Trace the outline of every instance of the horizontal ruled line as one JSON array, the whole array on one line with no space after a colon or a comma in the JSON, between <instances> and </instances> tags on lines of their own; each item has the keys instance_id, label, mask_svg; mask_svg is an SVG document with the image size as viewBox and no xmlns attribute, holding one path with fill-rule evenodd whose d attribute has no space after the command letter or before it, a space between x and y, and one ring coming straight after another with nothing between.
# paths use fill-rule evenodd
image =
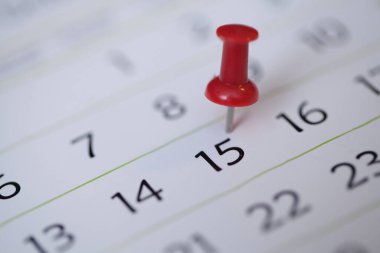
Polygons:
<instances>
[{"instance_id":1,"label":"horizontal ruled line","mask_svg":"<svg viewBox=\"0 0 380 253\"><path fill-rule=\"evenodd\" d=\"M48 126L34 132L4 147L0 148L0 155L10 151L17 147L33 141L84 118L93 114L100 110L106 109L112 105L119 103L144 90L154 87L154 83L165 83L173 79L188 73L192 70L198 69L212 62L212 59L219 54L216 48L206 50L200 51L196 56L185 59L170 67L143 80L137 81L131 85L132 88L125 89L115 93L90 105L82 110L58 121ZM334 65L333 67L337 66L341 67L351 62L348 59L353 59L352 55L362 54L362 51L367 51L366 48L371 48L375 45L379 45L380 41L376 41L376 42L366 46L341 58L334 62L339 62L339 65ZM276 22L268 25L267 31L270 30L272 35L283 28L284 22L279 22L281 23ZM327 64L317 68L320 72L329 71L337 68L331 68L331 64ZM273 91L277 94L288 88L285 87L281 87ZM314 74L309 73L305 75L306 80L311 78ZM345 0L334 1L337 3L347 1ZM297 85L298 81L291 83ZM26 76L30 79L30 73ZM161 15L165 16L165 11ZM331 2L327 1L330 6ZM87 44L84 48L88 48Z\"/></svg>"},{"instance_id":2,"label":"horizontal ruled line","mask_svg":"<svg viewBox=\"0 0 380 253\"><path fill-rule=\"evenodd\" d=\"M225 117L223 116L215 119L190 131L171 140L137 157L118 166L87 181L60 194L41 203L18 214L0 223L0 229L20 218L33 212L63 197L73 192L118 170L128 165L162 149L209 126L221 121ZM379 119L380 119L380 115L375 117L350 130L336 136L298 155L288 159L283 162L276 165L248 179L237 186L225 192L214 197L210 200L204 201L197 205L201 206L205 204L201 204L209 202L213 199L217 200L222 196L226 195L229 193L236 191L244 186L253 180L276 169L313 151L324 145L349 133L359 129Z\"/></svg>"},{"instance_id":3,"label":"horizontal ruled line","mask_svg":"<svg viewBox=\"0 0 380 253\"><path fill-rule=\"evenodd\" d=\"M292 157L253 176L244 181L237 185L229 189L202 201L179 212L175 214L170 217L163 220L131 236L118 245L110 248L105 251L108 252L116 252L126 248L131 244L138 241L144 237L159 230L160 229L177 221L189 215L194 212L215 202L227 196L236 192L255 181L256 179L260 178L265 175L278 169L285 165L306 155L307 154L316 150L323 146L324 146L344 136L362 128L380 119L380 115L379 115L349 130L327 140L297 155Z\"/></svg>"},{"instance_id":4,"label":"horizontal ruled line","mask_svg":"<svg viewBox=\"0 0 380 253\"><path fill-rule=\"evenodd\" d=\"M31 213L36 210L45 206L69 194L79 189L116 171L134 162L139 160L168 146L198 131L218 122L222 120L225 116L221 116L188 132L177 137L151 150L132 159L126 162L91 179L83 183L64 192L39 204L20 213L0 223L0 229L1 229L8 224L26 215Z\"/></svg>"},{"instance_id":5,"label":"horizontal ruled line","mask_svg":"<svg viewBox=\"0 0 380 253\"><path fill-rule=\"evenodd\" d=\"M44 206L74 191L123 167L127 165L159 150L177 141L178 140L190 135L216 122L219 122L224 117L219 117L202 125L189 132L183 134L177 137L166 143L161 145L156 148L141 155L125 163L98 176L75 187L67 191L36 206L26 210L0 223L0 229L11 222ZM371 45L354 52L353 53L338 60L334 62L336 64L340 62L337 66L342 67L342 65L350 63L358 58L359 58L372 52L373 54L373 50L380 48L378 41L376 43L372 43ZM332 64L327 64L322 66L311 73L301 78L296 82L289 83L286 87L294 88L309 81L314 78L319 76L323 73L335 70L337 69L332 68ZM265 98L273 96L286 91L290 90L283 87L278 87L280 88L274 90L269 94L263 94ZM61 127L57 125L50 128L49 131L50 132ZM95 106L100 110L103 104ZM33 139L40 137L38 136L34 136L29 141ZM81 115L76 115L75 118L80 118ZM37 135L42 135L45 133L43 131ZM3 149L0 153L7 151ZM65 125L69 123L70 122L65 122ZM87 113L91 113L90 109ZM285 161L286 164L289 161ZM320 145L324 145L323 143Z\"/></svg>"}]
</instances>

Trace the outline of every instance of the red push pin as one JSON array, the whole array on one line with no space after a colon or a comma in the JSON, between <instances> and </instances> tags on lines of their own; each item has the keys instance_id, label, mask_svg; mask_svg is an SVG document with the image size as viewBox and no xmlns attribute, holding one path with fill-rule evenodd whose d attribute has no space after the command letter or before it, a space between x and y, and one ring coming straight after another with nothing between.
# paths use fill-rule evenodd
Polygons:
<instances>
[{"instance_id":1,"label":"red push pin","mask_svg":"<svg viewBox=\"0 0 380 253\"><path fill-rule=\"evenodd\" d=\"M216 32L217 36L223 41L223 51L220 75L212 79L208 84L205 94L207 98L211 101L228 107L227 114L226 132L232 132L232 127L234 107L242 107L251 105L258 101L259 95L257 87L252 81L248 79L248 43L258 38L258 31L248 26L236 24L230 24L228 25L220 26Z\"/></svg>"}]
</instances>

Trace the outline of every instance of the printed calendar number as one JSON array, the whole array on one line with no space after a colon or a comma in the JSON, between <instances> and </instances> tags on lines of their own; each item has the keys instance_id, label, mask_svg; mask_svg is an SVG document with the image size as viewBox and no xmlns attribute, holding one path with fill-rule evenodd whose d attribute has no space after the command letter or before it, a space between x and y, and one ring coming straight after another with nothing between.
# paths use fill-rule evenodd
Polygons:
<instances>
[{"instance_id":1,"label":"printed calendar number","mask_svg":"<svg viewBox=\"0 0 380 253\"><path fill-rule=\"evenodd\" d=\"M75 236L71 233L66 231L65 225L59 223L55 223L46 227L42 231L44 241L52 241L49 243L53 245L52 247L50 244L49 251L47 245L41 243L42 240L38 239L37 237L33 235L27 237L24 241L27 245L31 245L35 250L35 251L39 253L58 252L63 252L69 250L73 245L75 241Z\"/></svg>"},{"instance_id":2,"label":"printed calendar number","mask_svg":"<svg viewBox=\"0 0 380 253\"><path fill-rule=\"evenodd\" d=\"M325 18L316 22L311 29L303 30L299 33L301 41L311 49L318 53L326 52L325 51L330 48L339 47L345 45L349 41L350 37L350 33L347 27L342 22L337 19L333 18Z\"/></svg>"},{"instance_id":3,"label":"printed calendar number","mask_svg":"<svg viewBox=\"0 0 380 253\"><path fill-rule=\"evenodd\" d=\"M280 218L275 218L274 206L272 203L262 202L253 204L249 206L246 210L246 215L250 217L254 215L255 216L260 212L264 214L264 218L260 228L261 232L265 233L270 232L281 227L288 221L293 220L302 216L308 213L311 209L311 205L300 205L300 199L298 193L292 190L283 190L274 195L273 200L275 203L280 201L280 199L287 199L291 203L287 213L282 215Z\"/></svg>"},{"instance_id":4,"label":"printed calendar number","mask_svg":"<svg viewBox=\"0 0 380 253\"><path fill-rule=\"evenodd\" d=\"M236 153L238 157L234 160L227 163L228 167L236 164L242 160L244 156L244 152L242 148L238 147L236 147L222 148L222 146L230 141L230 138L227 138L227 139L219 143L214 146L218 154L221 156L232 151ZM219 172L223 169L213 161L204 151L201 151L195 155L195 159L196 158L202 157L215 171Z\"/></svg>"},{"instance_id":5,"label":"printed calendar number","mask_svg":"<svg viewBox=\"0 0 380 253\"><path fill-rule=\"evenodd\" d=\"M360 84L361 84L365 87L370 91L376 95L380 96L380 90L370 81L365 77L361 75L359 75L355 77L355 81Z\"/></svg>"},{"instance_id":6,"label":"printed calendar number","mask_svg":"<svg viewBox=\"0 0 380 253\"><path fill-rule=\"evenodd\" d=\"M367 248L360 244L352 242L348 242L344 244L339 246L333 253L370 253L370 252Z\"/></svg>"},{"instance_id":7,"label":"printed calendar number","mask_svg":"<svg viewBox=\"0 0 380 253\"><path fill-rule=\"evenodd\" d=\"M191 235L189 240L177 242L173 243L169 245L164 249L163 253L217 253L219 252L213 244L203 235L199 233L193 233L195 234Z\"/></svg>"},{"instance_id":8,"label":"printed calendar number","mask_svg":"<svg viewBox=\"0 0 380 253\"><path fill-rule=\"evenodd\" d=\"M211 21L206 15L198 13L193 13L191 14L187 14L184 18L186 30L187 30L192 40L199 43L204 43L208 41L210 36L212 33L212 26ZM182 25L181 28L182 30Z\"/></svg>"},{"instance_id":9,"label":"printed calendar number","mask_svg":"<svg viewBox=\"0 0 380 253\"><path fill-rule=\"evenodd\" d=\"M185 115L186 111L186 107L178 101L177 97L171 94L167 94L158 98L154 103L154 108L162 113L163 117L168 120L173 120L178 119Z\"/></svg>"},{"instance_id":10,"label":"printed calendar number","mask_svg":"<svg viewBox=\"0 0 380 253\"><path fill-rule=\"evenodd\" d=\"M308 101L303 101L299 107L298 110L298 115L300 120L308 125L317 125L322 123L326 120L328 116L326 111L320 108L306 109L307 104L308 106ZM299 132L303 132L304 129L287 115L288 114L282 113L281 113L276 116L276 119L281 119L283 120L291 126L295 131Z\"/></svg>"},{"instance_id":11,"label":"printed calendar number","mask_svg":"<svg viewBox=\"0 0 380 253\"><path fill-rule=\"evenodd\" d=\"M144 179L143 179L140 184L137 195L136 200L136 204L143 202L149 199L154 198L158 201L162 201L162 197L161 194L163 190L161 189L156 190ZM136 207L129 202L124 196L124 195L119 192L118 192L111 196L112 201L113 199L118 200L133 214L137 213L137 211ZM146 195L145 192L149 192Z\"/></svg>"},{"instance_id":12,"label":"printed calendar number","mask_svg":"<svg viewBox=\"0 0 380 253\"><path fill-rule=\"evenodd\" d=\"M262 66L259 62L255 60L251 60L248 65L248 71L250 79L254 80L253 81L258 83L259 82L263 79L264 74L264 70Z\"/></svg>"},{"instance_id":13,"label":"printed calendar number","mask_svg":"<svg viewBox=\"0 0 380 253\"><path fill-rule=\"evenodd\" d=\"M135 67L133 63L127 56L124 52L120 51L113 51L109 53L109 59L112 65L122 73L126 75L130 75L134 73Z\"/></svg>"},{"instance_id":14,"label":"printed calendar number","mask_svg":"<svg viewBox=\"0 0 380 253\"><path fill-rule=\"evenodd\" d=\"M71 141L71 144L75 144L82 141L87 141L87 145L88 155L90 158L94 158L95 156L93 149L93 134L91 132L87 132L89 133L86 133L77 137Z\"/></svg>"},{"instance_id":15,"label":"printed calendar number","mask_svg":"<svg viewBox=\"0 0 380 253\"><path fill-rule=\"evenodd\" d=\"M374 94L378 96L380 96L380 85L376 85L373 79L374 79L380 75L380 65L379 65L367 70L369 71L365 74L367 75L362 74L355 76L354 81L359 84L360 84L364 87L369 91Z\"/></svg>"},{"instance_id":16,"label":"printed calendar number","mask_svg":"<svg viewBox=\"0 0 380 253\"><path fill-rule=\"evenodd\" d=\"M21 188L19 184L15 182L11 181L11 182L2 183L2 185L0 181L0 200L5 200L10 199L16 196L20 192ZM5 174L0 174L0 180L4 175Z\"/></svg>"},{"instance_id":17,"label":"printed calendar number","mask_svg":"<svg viewBox=\"0 0 380 253\"><path fill-rule=\"evenodd\" d=\"M361 177L357 176L357 170L356 166L352 163L348 162L342 162L333 166L330 171L334 174L338 174L338 171L348 171L348 179L346 185L347 190L352 190L369 182L371 178L371 176L367 176ZM367 160L366 167L372 167L374 166L378 168L378 170L372 171L372 176L373 178L380 177L380 160L376 152L371 150L360 152L356 157L357 160Z\"/></svg>"}]
</instances>

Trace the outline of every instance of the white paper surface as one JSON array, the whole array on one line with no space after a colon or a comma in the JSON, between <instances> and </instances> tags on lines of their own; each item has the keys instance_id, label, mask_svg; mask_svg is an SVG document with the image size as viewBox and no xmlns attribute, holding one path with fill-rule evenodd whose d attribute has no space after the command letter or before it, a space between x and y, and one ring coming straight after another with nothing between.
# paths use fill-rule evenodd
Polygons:
<instances>
[{"instance_id":1,"label":"white paper surface","mask_svg":"<svg viewBox=\"0 0 380 253\"><path fill-rule=\"evenodd\" d=\"M0 4L0 240L0 252L152 252L167 253L288 252L372 253L379 252L380 179L380 3L374 0L358 1L299 1L293 0L257 1L81 1L5 1ZM241 23L256 27L261 37L250 45L249 75L258 85L261 97L257 104L236 110L234 132L225 134L225 107L210 103L203 94L209 80L219 72L222 44L215 34L215 29L225 23ZM218 172L204 158L205 154L220 168Z\"/></svg>"}]
</instances>

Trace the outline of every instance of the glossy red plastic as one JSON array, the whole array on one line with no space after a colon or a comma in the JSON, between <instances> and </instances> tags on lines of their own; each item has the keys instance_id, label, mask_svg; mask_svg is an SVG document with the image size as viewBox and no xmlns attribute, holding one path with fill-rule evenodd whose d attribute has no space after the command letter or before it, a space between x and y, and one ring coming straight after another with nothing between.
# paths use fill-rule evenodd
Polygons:
<instances>
[{"instance_id":1,"label":"glossy red plastic","mask_svg":"<svg viewBox=\"0 0 380 253\"><path fill-rule=\"evenodd\" d=\"M248 106L258 101L259 95L258 89L254 83L248 79L248 43L258 38L258 32L253 28L244 25L234 24L220 26L216 32L218 37L222 39L223 43L223 51L220 75L212 79L207 86L205 94L208 99L218 104L234 107Z\"/></svg>"}]
</instances>

